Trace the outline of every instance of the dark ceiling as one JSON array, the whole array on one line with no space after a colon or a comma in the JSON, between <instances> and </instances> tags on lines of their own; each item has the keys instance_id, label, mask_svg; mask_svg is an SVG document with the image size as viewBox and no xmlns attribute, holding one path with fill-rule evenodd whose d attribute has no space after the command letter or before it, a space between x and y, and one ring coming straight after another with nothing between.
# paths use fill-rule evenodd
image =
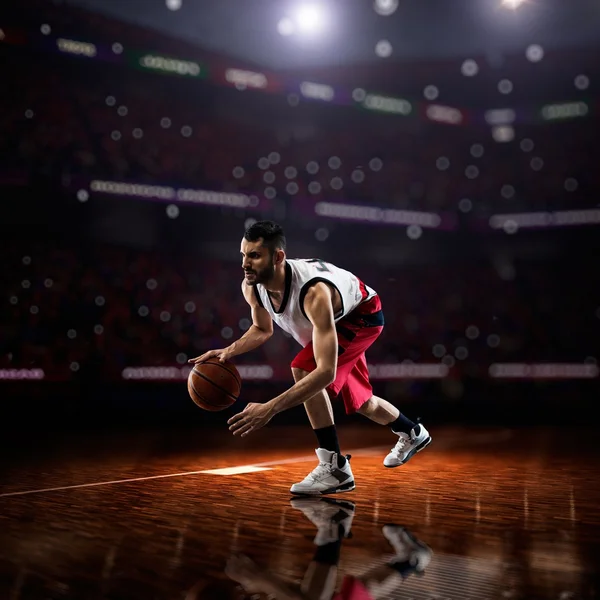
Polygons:
<instances>
[{"instance_id":1,"label":"dark ceiling","mask_svg":"<svg viewBox=\"0 0 600 600\"><path fill-rule=\"evenodd\" d=\"M173 11L166 8L166 0L66 0L71 3L189 41L208 50L244 60L272 69L288 69L364 63L420 58L463 58L524 51L529 44L537 43L548 49L583 46L600 43L600 2L596 0L527 0L514 11L502 5L503 0L399 0L396 12L390 16L381 16L375 13L373 0L183 0L181 9ZM306 2L323 5L329 15L329 25L323 33L310 37L295 35L284 37L278 33L277 26L279 20L291 14ZM393 49L392 57L383 59L375 54L375 45L382 39L389 40Z\"/></svg>"}]
</instances>

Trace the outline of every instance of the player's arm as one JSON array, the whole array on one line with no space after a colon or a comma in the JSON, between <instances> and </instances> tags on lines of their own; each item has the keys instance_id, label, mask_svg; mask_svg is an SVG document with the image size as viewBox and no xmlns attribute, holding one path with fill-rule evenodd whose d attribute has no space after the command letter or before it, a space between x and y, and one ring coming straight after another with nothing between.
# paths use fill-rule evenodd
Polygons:
<instances>
[{"instance_id":1,"label":"player's arm","mask_svg":"<svg viewBox=\"0 0 600 600\"><path fill-rule=\"evenodd\" d=\"M252 325L241 338L231 344L228 348L229 356L233 357L253 350L267 341L273 334L273 323L270 315L260 304L257 299L253 289L243 281L242 284L242 292L251 309Z\"/></svg>"},{"instance_id":2,"label":"player's arm","mask_svg":"<svg viewBox=\"0 0 600 600\"><path fill-rule=\"evenodd\" d=\"M286 583L270 573L267 569L263 569L247 556L242 554L234 554L229 559L226 566L225 572L231 579L240 583L246 589L252 588L254 594L259 592L280 600L309 600L309 596L305 595L301 590L294 589Z\"/></svg>"},{"instance_id":3,"label":"player's arm","mask_svg":"<svg viewBox=\"0 0 600 600\"><path fill-rule=\"evenodd\" d=\"M213 357L217 357L221 363L235 356L248 352L258 347L268 340L273 335L273 325L272 320L268 312L261 306L256 297L253 290L244 281L242 284L242 291L245 298L251 308L252 324L246 333L238 340L225 348L217 350L211 350L198 357L191 359L187 362L197 364L203 362Z\"/></svg>"},{"instance_id":4,"label":"player's arm","mask_svg":"<svg viewBox=\"0 0 600 600\"><path fill-rule=\"evenodd\" d=\"M288 390L269 402L273 415L303 403L328 386L335 380L336 374L338 354L338 342L335 324L333 306L330 288L325 283L319 282L310 288L304 299L304 310L313 327L312 343L317 368L299 381Z\"/></svg>"}]
</instances>

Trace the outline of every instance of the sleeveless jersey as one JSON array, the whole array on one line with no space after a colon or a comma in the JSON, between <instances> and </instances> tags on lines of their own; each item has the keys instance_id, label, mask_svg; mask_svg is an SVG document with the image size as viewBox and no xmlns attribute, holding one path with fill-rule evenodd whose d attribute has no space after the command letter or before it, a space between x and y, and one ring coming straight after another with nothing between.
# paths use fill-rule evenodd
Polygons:
<instances>
[{"instance_id":1,"label":"sleeveless jersey","mask_svg":"<svg viewBox=\"0 0 600 600\"><path fill-rule=\"evenodd\" d=\"M309 288L314 284L321 281L333 286L339 293L342 304L342 308L339 314L333 315L336 322L349 314L361 303L375 296L376 292L361 281L353 273L321 260L317 259L286 259L285 272L285 288L283 298L279 310L275 310L265 286L258 283L254 288L255 294L260 303L267 311L275 323L290 335L304 347L312 340L313 325L307 317L304 310L304 299Z\"/></svg>"}]
</instances>

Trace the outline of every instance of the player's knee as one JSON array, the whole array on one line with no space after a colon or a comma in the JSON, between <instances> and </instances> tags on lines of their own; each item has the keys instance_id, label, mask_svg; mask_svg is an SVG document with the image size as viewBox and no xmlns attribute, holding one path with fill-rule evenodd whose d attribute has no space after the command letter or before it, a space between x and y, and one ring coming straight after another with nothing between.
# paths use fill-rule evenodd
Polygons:
<instances>
[{"instance_id":1,"label":"player's knee","mask_svg":"<svg viewBox=\"0 0 600 600\"><path fill-rule=\"evenodd\" d=\"M365 402L358 410L359 413L368 416L374 412L377 407L377 402L374 396L373 396Z\"/></svg>"},{"instance_id":2,"label":"player's knee","mask_svg":"<svg viewBox=\"0 0 600 600\"><path fill-rule=\"evenodd\" d=\"M292 367L292 374L295 382L298 382L309 374L309 372L298 368Z\"/></svg>"}]
</instances>

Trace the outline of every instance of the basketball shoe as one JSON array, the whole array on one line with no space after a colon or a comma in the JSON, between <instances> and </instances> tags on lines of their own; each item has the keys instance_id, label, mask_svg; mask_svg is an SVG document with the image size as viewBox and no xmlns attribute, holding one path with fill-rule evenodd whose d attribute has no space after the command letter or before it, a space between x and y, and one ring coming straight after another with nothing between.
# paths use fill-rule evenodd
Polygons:
<instances>
[{"instance_id":1,"label":"basketball shoe","mask_svg":"<svg viewBox=\"0 0 600 600\"><path fill-rule=\"evenodd\" d=\"M396 556L388 564L401 574L404 579L414 573L421 575L430 562L433 555L432 549L423 542L415 537L408 529L394 524L387 524L382 529L383 534L394 549Z\"/></svg>"},{"instance_id":2,"label":"basketball shoe","mask_svg":"<svg viewBox=\"0 0 600 600\"><path fill-rule=\"evenodd\" d=\"M422 424L417 424L411 431L409 435L403 432L398 433L394 432L399 437L398 441L383 461L384 466L390 468L396 467L404 464L415 454L423 450L426 446L430 444L432 439L428 432ZM419 430L417 434L415 430Z\"/></svg>"},{"instance_id":3,"label":"basketball shoe","mask_svg":"<svg viewBox=\"0 0 600 600\"><path fill-rule=\"evenodd\" d=\"M316 451L319 462L318 466L302 481L293 485L290 489L291 494L308 495L320 495L344 492L353 490L355 487L354 477L350 466L350 455L346 455L346 463L342 468L338 467L338 457L337 453L319 447Z\"/></svg>"},{"instance_id":4,"label":"basketball shoe","mask_svg":"<svg viewBox=\"0 0 600 600\"><path fill-rule=\"evenodd\" d=\"M301 511L319 529L313 541L317 546L321 546L338 541L342 538L351 538L351 527L355 511L355 503L350 501L338 500L330 498L306 497L291 498L290 503L292 507Z\"/></svg>"}]
</instances>

